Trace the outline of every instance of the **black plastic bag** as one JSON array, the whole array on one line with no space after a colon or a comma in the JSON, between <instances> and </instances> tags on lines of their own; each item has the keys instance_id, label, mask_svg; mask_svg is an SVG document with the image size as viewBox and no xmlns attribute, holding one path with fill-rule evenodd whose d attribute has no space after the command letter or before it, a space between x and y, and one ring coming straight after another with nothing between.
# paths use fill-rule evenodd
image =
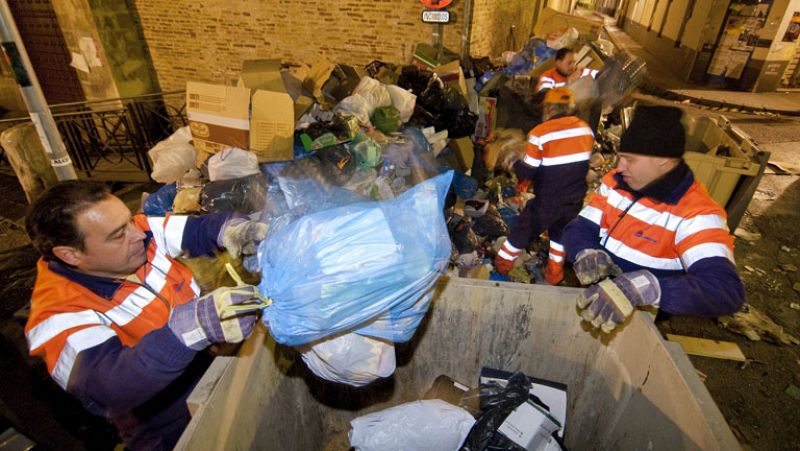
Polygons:
<instances>
[{"instance_id":1,"label":"black plastic bag","mask_svg":"<svg viewBox=\"0 0 800 451\"><path fill-rule=\"evenodd\" d=\"M473 221L472 228L477 235L494 240L502 236L507 236L510 230L494 206L490 206L485 214L477 218Z\"/></svg>"},{"instance_id":2,"label":"black plastic bag","mask_svg":"<svg viewBox=\"0 0 800 451\"><path fill-rule=\"evenodd\" d=\"M259 173L241 178L211 182L207 183L201 190L200 201L202 208L207 212L224 212L235 211L244 214L250 214L261 210L265 206L267 182L265 174Z\"/></svg>"},{"instance_id":3,"label":"black plastic bag","mask_svg":"<svg viewBox=\"0 0 800 451\"><path fill-rule=\"evenodd\" d=\"M494 382L481 386L481 412L480 416L462 445L461 451L484 451L490 446L507 445L501 449L518 450L522 449L508 440L501 434L496 431L512 411L529 399L531 383L523 373L515 373L509 380L505 388Z\"/></svg>"}]
</instances>

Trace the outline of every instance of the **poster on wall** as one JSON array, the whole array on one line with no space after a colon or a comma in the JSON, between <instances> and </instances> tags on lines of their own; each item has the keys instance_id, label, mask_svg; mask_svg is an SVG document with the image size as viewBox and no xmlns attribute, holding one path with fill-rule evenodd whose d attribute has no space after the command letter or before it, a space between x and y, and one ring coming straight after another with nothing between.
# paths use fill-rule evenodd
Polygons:
<instances>
[{"instance_id":1,"label":"poster on wall","mask_svg":"<svg viewBox=\"0 0 800 451\"><path fill-rule=\"evenodd\" d=\"M759 42L759 34L764 26L769 9L770 3L762 3L754 4L750 1L745 0L731 3L724 28L715 53L707 70L708 75L720 76L730 79L740 79L752 52Z\"/></svg>"},{"instance_id":2,"label":"poster on wall","mask_svg":"<svg viewBox=\"0 0 800 451\"><path fill-rule=\"evenodd\" d=\"M789 23L783 38L783 42L795 42L800 36L800 12L794 12L792 18Z\"/></svg>"}]
</instances>

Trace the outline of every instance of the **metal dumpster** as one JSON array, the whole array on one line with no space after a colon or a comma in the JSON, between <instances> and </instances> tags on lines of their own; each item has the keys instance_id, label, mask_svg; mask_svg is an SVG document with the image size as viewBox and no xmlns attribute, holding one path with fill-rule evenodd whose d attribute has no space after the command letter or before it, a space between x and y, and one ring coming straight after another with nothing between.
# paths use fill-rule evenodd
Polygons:
<instances>
[{"instance_id":1,"label":"metal dumpster","mask_svg":"<svg viewBox=\"0 0 800 451\"><path fill-rule=\"evenodd\" d=\"M295 352L276 344L262 327L243 345L237 357L218 357L188 401L194 416L175 449L186 450L347 450L349 421L358 416L419 398L440 373L476 385L482 365L562 382L568 385L568 416L565 441L569 449L734 450L741 448L680 346L663 340L647 314L638 311L624 328L610 337L599 337L590 332L577 315L574 301L579 289L443 278L439 281L431 310L411 343L397 346L397 371L392 378L358 390L321 381L310 375Z\"/></svg>"}]
</instances>

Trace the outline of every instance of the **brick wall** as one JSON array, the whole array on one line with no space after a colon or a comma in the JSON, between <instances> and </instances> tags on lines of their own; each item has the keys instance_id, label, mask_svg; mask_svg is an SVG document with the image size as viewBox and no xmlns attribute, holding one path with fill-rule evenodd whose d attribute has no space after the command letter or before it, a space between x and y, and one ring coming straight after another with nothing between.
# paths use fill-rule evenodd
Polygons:
<instances>
[{"instance_id":1,"label":"brick wall","mask_svg":"<svg viewBox=\"0 0 800 451\"><path fill-rule=\"evenodd\" d=\"M519 50L532 33L535 2L528 0L511 0L507 1L489 0L474 0L470 53L474 56L493 55L498 55L507 50Z\"/></svg>"},{"instance_id":2,"label":"brick wall","mask_svg":"<svg viewBox=\"0 0 800 451\"><path fill-rule=\"evenodd\" d=\"M243 60L254 58L280 58L286 63L313 63L316 58L323 55L334 62L363 65L375 59L401 64L410 60L416 42L431 42L432 25L421 23L422 4L416 0L329 1L313 0L241 0L225 2L214 0L134 0L160 85L163 90L182 89L187 80L221 82L237 78ZM504 2L493 0L474 0L471 55L499 54L511 46L510 24L515 24L514 45L519 48L530 33L534 2L519 0ZM444 27L444 45L454 51L460 52L465 0L456 0L449 9L455 20Z\"/></svg>"},{"instance_id":3,"label":"brick wall","mask_svg":"<svg viewBox=\"0 0 800 451\"><path fill-rule=\"evenodd\" d=\"M335 62L363 65L375 59L398 63L408 61L417 42L431 43L432 26L421 22L422 4L416 0L332 1L306 0L241 0L225 2L214 0L134 0L161 88L167 90L183 88L187 80L220 82L237 77L243 60L255 58L280 58L286 63L311 63L321 55ZM444 45L456 52L460 49L463 14L463 1L458 1L451 10L457 21L445 26Z\"/></svg>"}]
</instances>

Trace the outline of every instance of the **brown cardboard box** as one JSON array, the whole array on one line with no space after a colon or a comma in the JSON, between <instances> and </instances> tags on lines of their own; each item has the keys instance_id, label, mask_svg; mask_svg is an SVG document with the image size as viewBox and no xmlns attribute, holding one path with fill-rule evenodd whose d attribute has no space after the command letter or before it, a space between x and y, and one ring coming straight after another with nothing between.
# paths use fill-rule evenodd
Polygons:
<instances>
[{"instance_id":1,"label":"brown cardboard box","mask_svg":"<svg viewBox=\"0 0 800 451\"><path fill-rule=\"evenodd\" d=\"M433 68L433 72L437 74L443 81L459 90L465 98L469 97L465 78L459 61L457 60Z\"/></svg>"},{"instance_id":2,"label":"brown cardboard box","mask_svg":"<svg viewBox=\"0 0 800 451\"><path fill-rule=\"evenodd\" d=\"M242 148L248 148L250 127L249 119L250 89L229 86L192 82L188 82L186 90L187 102L187 114L195 147L202 153L215 153L225 147L231 146Z\"/></svg>"},{"instance_id":3,"label":"brown cardboard box","mask_svg":"<svg viewBox=\"0 0 800 451\"><path fill-rule=\"evenodd\" d=\"M558 11L550 8L545 8L540 14L537 22L534 27L534 35L542 37L545 37L556 31L572 27L577 29L581 37L588 41L597 41L603 26L598 22L591 21L585 18L564 13Z\"/></svg>"},{"instance_id":4,"label":"brown cardboard box","mask_svg":"<svg viewBox=\"0 0 800 451\"><path fill-rule=\"evenodd\" d=\"M252 150L260 162L284 161L293 159L295 111L295 103L286 90L281 72L280 62L276 60L251 60L244 63L242 74L236 87L192 82L187 82L187 112L194 142L201 154L214 153L229 146Z\"/></svg>"},{"instance_id":5,"label":"brown cardboard box","mask_svg":"<svg viewBox=\"0 0 800 451\"><path fill-rule=\"evenodd\" d=\"M358 70L350 66L340 64L337 65L322 57L309 69L306 77L303 82L303 87L311 93L314 97L324 108L331 109L340 101L351 94L360 81L361 77L367 74L365 70Z\"/></svg>"},{"instance_id":6,"label":"brown cardboard box","mask_svg":"<svg viewBox=\"0 0 800 451\"><path fill-rule=\"evenodd\" d=\"M453 151L458 161L461 172L469 171L472 167L474 158L474 147L472 139L469 137L461 137L463 138L452 139L448 145Z\"/></svg>"},{"instance_id":7,"label":"brown cardboard box","mask_svg":"<svg viewBox=\"0 0 800 451\"><path fill-rule=\"evenodd\" d=\"M281 66L279 60L248 60L243 62L243 69L238 85L247 89L251 92L250 115L250 150L256 153L259 162L287 161L293 159L294 149L295 104L292 98L288 93L281 72Z\"/></svg>"},{"instance_id":8,"label":"brown cardboard box","mask_svg":"<svg viewBox=\"0 0 800 451\"><path fill-rule=\"evenodd\" d=\"M456 406L462 407L473 415L477 414L480 409L479 405L480 401L479 394L473 389L445 375L439 375L434 381L432 385L425 393L422 399L439 399Z\"/></svg>"}]
</instances>

